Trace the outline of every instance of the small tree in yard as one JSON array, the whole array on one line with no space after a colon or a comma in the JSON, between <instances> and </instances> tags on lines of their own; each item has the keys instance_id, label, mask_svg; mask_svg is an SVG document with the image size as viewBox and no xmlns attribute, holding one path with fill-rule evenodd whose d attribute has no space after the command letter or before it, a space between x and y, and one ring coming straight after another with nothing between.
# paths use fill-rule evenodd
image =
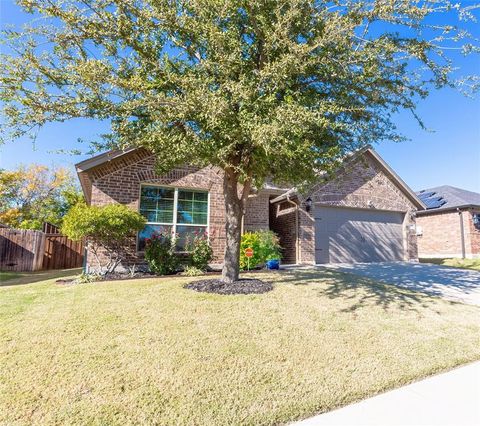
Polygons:
<instances>
[{"instance_id":1,"label":"small tree in yard","mask_svg":"<svg viewBox=\"0 0 480 426\"><path fill-rule=\"evenodd\" d=\"M349 152L365 145L386 139L401 140L390 116L401 109L415 110L418 99L426 96L431 89L458 84L471 89L467 80L454 81L452 61L447 55L457 49L466 54L474 51L468 32L456 26L457 21L472 19L475 8L470 1L464 8L445 0L422 1L414 0L264 0L260 1L242 0L17 0L25 10L43 16L21 32L9 31L5 39L13 51L2 58L0 99L5 103L5 125L14 131L4 135L15 138L47 122L82 117L111 120L112 127L104 142L107 147L145 147L156 155L158 172L162 173L180 164L213 165L222 168L226 215L226 244L223 281L232 282L238 278L241 223L250 189L260 187L267 177L294 184L301 184L314 180L319 170L329 171ZM443 12L449 22L442 25L437 16Z\"/></svg>"},{"instance_id":2,"label":"small tree in yard","mask_svg":"<svg viewBox=\"0 0 480 426\"><path fill-rule=\"evenodd\" d=\"M61 230L63 234L76 241L85 240L89 251L93 254L96 260L99 273L113 273L119 264L126 258L128 246L137 232L145 227L145 218L138 213L121 204L114 204L98 207L81 204L72 208L64 218ZM105 253L100 253L101 249Z\"/></svg>"}]
</instances>

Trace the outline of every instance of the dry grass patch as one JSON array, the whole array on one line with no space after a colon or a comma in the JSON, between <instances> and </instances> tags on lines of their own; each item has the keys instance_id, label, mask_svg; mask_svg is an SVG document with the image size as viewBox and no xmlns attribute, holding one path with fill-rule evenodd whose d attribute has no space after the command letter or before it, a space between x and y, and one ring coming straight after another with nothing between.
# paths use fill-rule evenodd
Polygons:
<instances>
[{"instance_id":1,"label":"dry grass patch","mask_svg":"<svg viewBox=\"0 0 480 426\"><path fill-rule=\"evenodd\" d=\"M420 259L420 263L431 263L446 266L458 268L469 269L480 271L480 259L470 259L448 258L441 258L435 259Z\"/></svg>"},{"instance_id":2,"label":"dry grass patch","mask_svg":"<svg viewBox=\"0 0 480 426\"><path fill-rule=\"evenodd\" d=\"M65 286L56 285L53 280L28 285L0 287L0 423L75 424L103 424L222 425L226 424L267 425L283 423L328 410L463 363L480 359L480 308L447 301L333 271L299 271L259 275L262 279L274 282L274 291L258 295L220 295L199 293L182 288L189 278L148 279Z\"/></svg>"}]
</instances>

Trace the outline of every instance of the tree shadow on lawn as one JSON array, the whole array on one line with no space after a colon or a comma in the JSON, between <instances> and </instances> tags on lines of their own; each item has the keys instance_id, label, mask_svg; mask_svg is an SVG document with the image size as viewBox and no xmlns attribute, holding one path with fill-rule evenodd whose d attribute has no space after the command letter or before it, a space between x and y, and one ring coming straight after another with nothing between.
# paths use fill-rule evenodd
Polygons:
<instances>
[{"instance_id":1,"label":"tree shadow on lawn","mask_svg":"<svg viewBox=\"0 0 480 426\"><path fill-rule=\"evenodd\" d=\"M82 269L80 268L73 268L75 269L55 270L49 270L34 272L22 272L20 277L6 280L0 282L0 287L10 287L22 285L25 285L47 280L78 275L81 273Z\"/></svg>"},{"instance_id":2,"label":"tree shadow on lawn","mask_svg":"<svg viewBox=\"0 0 480 426\"><path fill-rule=\"evenodd\" d=\"M359 309L371 307L373 305L379 306L385 311L391 309L418 312L425 309L432 309L437 313L441 313L435 307L441 302L452 304L459 303L454 301L442 300L434 295L406 289L376 281L365 277L361 277L351 273L341 272L320 268L310 270L290 271L278 280L279 284L307 285L320 284L321 288L317 290L318 297L327 297L331 299L343 298L350 305L343 308L339 312L354 312Z\"/></svg>"}]
</instances>

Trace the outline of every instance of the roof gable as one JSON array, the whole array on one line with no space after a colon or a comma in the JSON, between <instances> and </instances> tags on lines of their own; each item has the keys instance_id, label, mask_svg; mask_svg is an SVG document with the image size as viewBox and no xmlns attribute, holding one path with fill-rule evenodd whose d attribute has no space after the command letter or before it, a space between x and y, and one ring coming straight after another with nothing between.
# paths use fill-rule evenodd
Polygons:
<instances>
[{"instance_id":1,"label":"roof gable","mask_svg":"<svg viewBox=\"0 0 480 426\"><path fill-rule=\"evenodd\" d=\"M142 148L131 148L124 150L114 150L106 152L76 164L77 173L79 177L87 202L90 202L92 187L92 181L105 175L134 163L152 155L150 152ZM363 155L367 155L375 161L383 170L391 180L419 210L423 210L427 207L421 200L395 172L380 156L377 152L370 147L366 147L351 154L345 161L342 167L346 167L351 162ZM290 196L296 189L291 189L287 191ZM280 188L275 187L276 191Z\"/></svg>"},{"instance_id":2,"label":"roof gable","mask_svg":"<svg viewBox=\"0 0 480 426\"><path fill-rule=\"evenodd\" d=\"M399 191L419 210L424 210L426 206L415 193L396 173L380 156L372 147L367 147L351 154L343 163L340 167L337 174L337 178L341 179L341 175L344 173L348 173L348 168L356 162L363 156L366 156L377 165ZM270 202L275 203L287 198L293 197L299 192L294 188L274 199ZM328 180L326 176L321 176L319 182L312 191L324 185Z\"/></svg>"}]
</instances>

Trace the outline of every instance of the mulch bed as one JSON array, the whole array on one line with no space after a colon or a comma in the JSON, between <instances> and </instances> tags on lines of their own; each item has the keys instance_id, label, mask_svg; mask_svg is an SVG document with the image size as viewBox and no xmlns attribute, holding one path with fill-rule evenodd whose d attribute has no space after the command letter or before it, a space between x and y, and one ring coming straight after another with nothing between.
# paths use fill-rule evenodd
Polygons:
<instances>
[{"instance_id":1,"label":"mulch bed","mask_svg":"<svg viewBox=\"0 0 480 426\"><path fill-rule=\"evenodd\" d=\"M75 278L64 279L62 278L56 280L55 283L60 284L70 284L74 283L75 279Z\"/></svg>"},{"instance_id":2,"label":"mulch bed","mask_svg":"<svg viewBox=\"0 0 480 426\"><path fill-rule=\"evenodd\" d=\"M261 294L273 290L273 285L270 283L256 279L240 279L232 283L227 283L219 279L206 279L204 280L195 281L184 285L184 288L200 292L214 293L227 295L228 294Z\"/></svg>"}]
</instances>

